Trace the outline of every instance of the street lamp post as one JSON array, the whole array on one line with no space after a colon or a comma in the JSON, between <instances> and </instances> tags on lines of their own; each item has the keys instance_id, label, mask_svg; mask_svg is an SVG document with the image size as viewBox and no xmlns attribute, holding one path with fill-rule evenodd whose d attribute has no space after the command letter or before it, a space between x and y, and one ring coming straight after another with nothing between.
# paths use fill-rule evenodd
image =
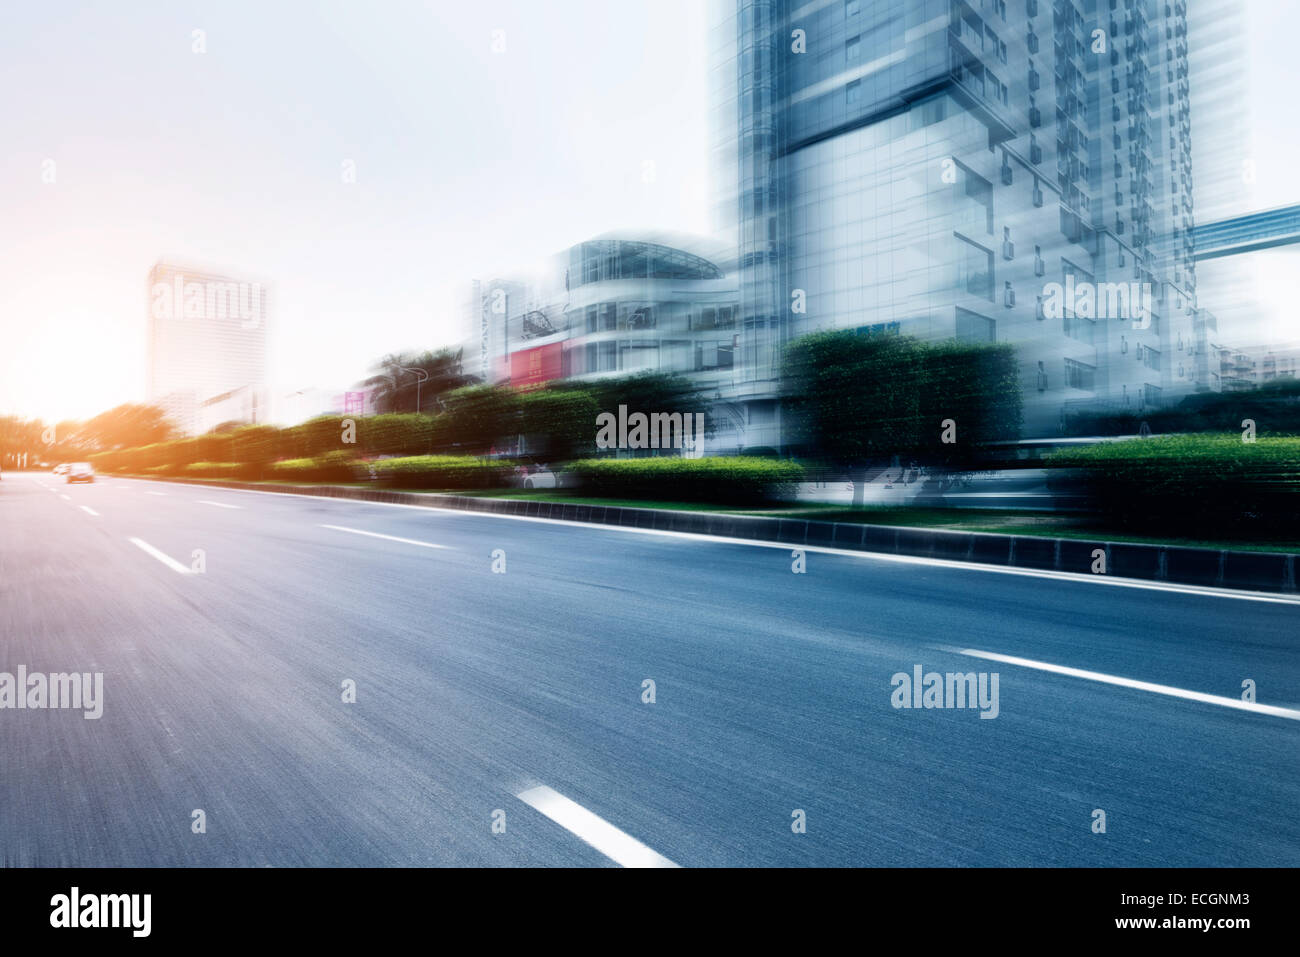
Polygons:
<instances>
[{"instance_id":1,"label":"street lamp post","mask_svg":"<svg viewBox=\"0 0 1300 957\"><path fill-rule=\"evenodd\" d=\"M398 367L400 371L411 373L421 377L417 379L417 413L421 412L421 389L422 383L430 377L426 370L402 367Z\"/></svg>"}]
</instances>

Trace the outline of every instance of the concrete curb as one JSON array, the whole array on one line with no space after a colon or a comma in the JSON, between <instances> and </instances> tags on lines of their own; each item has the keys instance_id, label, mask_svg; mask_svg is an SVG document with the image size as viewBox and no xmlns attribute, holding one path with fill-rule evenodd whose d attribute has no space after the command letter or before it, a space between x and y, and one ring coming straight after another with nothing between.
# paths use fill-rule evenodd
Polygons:
<instances>
[{"instance_id":1,"label":"concrete curb","mask_svg":"<svg viewBox=\"0 0 1300 957\"><path fill-rule=\"evenodd\" d=\"M1296 593L1296 554L1276 552L1251 552L1079 539L1065 539L756 516L468 496L340 486L261 484L220 480L207 481L140 476L149 480L213 487L381 502L700 534L775 542L792 546L824 546L861 551L1086 574L1092 573L1099 548L1105 555L1105 574L1119 577L1222 588L1288 593Z\"/></svg>"}]
</instances>

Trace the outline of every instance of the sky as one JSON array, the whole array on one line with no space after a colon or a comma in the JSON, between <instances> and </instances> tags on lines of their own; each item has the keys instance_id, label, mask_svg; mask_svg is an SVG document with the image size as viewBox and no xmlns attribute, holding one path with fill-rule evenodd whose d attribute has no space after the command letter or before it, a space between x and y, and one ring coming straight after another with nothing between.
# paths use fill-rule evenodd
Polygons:
<instances>
[{"instance_id":1,"label":"sky","mask_svg":"<svg viewBox=\"0 0 1300 957\"><path fill-rule=\"evenodd\" d=\"M160 257L270 284L274 306L268 326L268 372L273 390L348 386L383 353L458 340L470 280L532 263L582 239L617 228L657 228L703 233L710 227L706 77L707 24L702 0L407 3L137 2L126 4L28 3L7 8L0 42L0 329L0 412L57 419L89 416L120 402L144 399L148 270ZM355 165L355 183L342 182L347 161ZM202 30L206 52L195 52L195 30ZM52 159L54 183L42 181Z\"/></svg>"},{"instance_id":2,"label":"sky","mask_svg":"<svg viewBox=\"0 0 1300 957\"><path fill-rule=\"evenodd\" d=\"M9 6L0 39L0 200L0 412L56 420L87 417L119 403L145 398L147 271L159 259L200 266L271 286L268 362L273 393L354 384L383 353L459 341L468 282L531 264L582 239L622 227L707 233L710 223L706 0L479 0L465 2L149 2L82 4L53 1ZM1300 152L1300 129L1294 122L1294 37L1300 34L1300 3L1247 0L1249 150L1256 162L1256 180L1244 195L1255 209L1300 202L1294 159ZM1300 298L1300 246L1260 256L1249 266L1262 317L1250 336L1276 342L1292 328L1290 305ZM355 182L344 182L344 163L354 164Z\"/></svg>"}]
</instances>

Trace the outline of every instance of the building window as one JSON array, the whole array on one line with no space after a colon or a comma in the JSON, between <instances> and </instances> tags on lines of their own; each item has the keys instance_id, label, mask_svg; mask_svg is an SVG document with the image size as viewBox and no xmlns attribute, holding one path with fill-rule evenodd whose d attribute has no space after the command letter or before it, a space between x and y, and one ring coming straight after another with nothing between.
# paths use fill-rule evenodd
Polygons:
<instances>
[{"instance_id":1,"label":"building window","mask_svg":"<svg viewBox=\"0 0 1300 957\"><path fill-rule=\"evenodd\" d=\"M1065 378L1067 387L1091 392L1095 390L1095 367L1066 357L1064 361L1065 367Z\"/></svg>"},{"instance_id":2,"label":"building window","mask_svg":"<svg viewBox=\"0 0 1300 957\"><path fill-rule=\"evenodd\" d=\"M954 199L957 209L956 228L969 233L984 232L992 236L994 228L993 191L990 183L960 163L956 163L959 174L959 180L954 186Z\"/></svg>"},{"instance_id":3,"label":"building window","mask_svg":"<svg viewBox=\"0 0 1300 957\"><path fill-rule=\"evenodd\" d=\"M994 301L993 253L984 248L956 234L957 244L957 267L958 271L957 286L970 294Z\"/></svg>"},{"instance_id":4,"label":"building window","mask_svg":"<svg viewBox=\"0 0 1300 957\"><path fill-rule=\"evenodd\" d=\"M846 0L845 7L846 16L852 16L857 15L860 11L860 0Z\"/></svg>"},{"instance_id":5,"label":"building window","mask_svg":"<svg viewBox=\"0 0 1300 957\"><path fill-rule=\"evenodd\" d=\"M846 41L846 60L854 60L858 58L860 54L860 47L861 45L859 36L855 36Z\"/></svg>"},{"instance_id":6,"label":"building window","mask_svg":"<svg viewBox=\"0 0 1300 957\"><path fill-rule=\"evenodd\" d=\"M846 99L847 103L852 104L858 102L860 98L860 94L861 80L853 80L848 83L846 89Z\"/></svg>"},{"instance_id":7,"label":"building window","mask_svg":"<svg viewBox=\"0 0 1300 957\"><path fill-rule=\"evenodd\" d=\"M965 342L996 342L996 324L995 320L961 308L956 308L956 339Z\"/></svg>"}]
</instances>

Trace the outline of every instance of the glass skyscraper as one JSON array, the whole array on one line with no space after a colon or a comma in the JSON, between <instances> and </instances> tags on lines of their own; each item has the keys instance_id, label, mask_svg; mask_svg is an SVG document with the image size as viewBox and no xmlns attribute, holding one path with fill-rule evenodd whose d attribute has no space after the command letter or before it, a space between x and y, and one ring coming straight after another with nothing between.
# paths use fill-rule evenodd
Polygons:
<instances>
[{"instance_id":1,"label":"glass skyscraper","mask_svg":"<svg viewBox=\"0 0 1300 957\"><path fill-rule=\"evenodd\" d=\"M1186 3L1129 0L715 0L711 25L714 156L720 231L736 242L740 310L737 397L760 416L779 417L780 348L793 337L830 327L1015 344L1020 360L1027 437L1059 434L1069 410L1143 411L1208 387L1193 357L1207 348L1205 324L1196 321Z\"/></svg>"}]
</instances>

